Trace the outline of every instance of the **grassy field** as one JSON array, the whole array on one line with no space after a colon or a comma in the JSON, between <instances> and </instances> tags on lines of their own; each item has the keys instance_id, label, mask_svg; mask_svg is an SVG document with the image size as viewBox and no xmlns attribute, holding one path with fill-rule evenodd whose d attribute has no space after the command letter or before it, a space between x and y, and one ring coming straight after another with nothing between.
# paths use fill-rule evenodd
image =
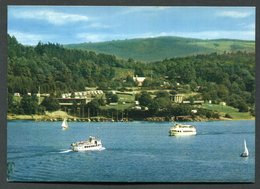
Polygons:
<instances>
[{"instance_id":1,"label":"grassy field","mask_svg":"<svg viewBox=\"0 0 260 189\"><path fill-rule=\"evenodd\" d=\"M112 105L102 106L100 108L104 110L111 109L116 109L120 111L133 107L135 105L132 103L127 103L125 104Z\"/></svg>"},{"instance_id":2,"label":"grassy field","mask_svg":"<svg viewBox=\"0 0 260 189\"><path fill-rule=\"evenodd\" d=\"M135 96L134 95L122 94L118 94L119 100L119 102L134 102L135 100Z\"/></svg>"},{"instance_id":3,"label":"grassy field","mask_svg":"<svg viewBox=\"0 0 260 189\"><path fill-rule=\"evenodd\" d=\"M249 112L239 112L238 109L228 106L219 105L215 104L203 104L202 107L203 108L216 111L220 113L220 115L224 117L226 115L224 114L229 114L232 118L233 119L251 119L255 118L251 116Z\"/></svg>"},{"instance_id":4,"label":"grassy field","mask_svg":"<svg viewBox=\"0 0 260 189\"><path fill-rule=\"evenodd\" d=\"M105 106L101 106L101 109L105 110L108 109L116 109L120 111L123 110L133 107L135 105L134 100L135 102L135 97L134 95L124 94L117 94L119 98L118 104L109 105Z\"/></svg>"}]
</instances>

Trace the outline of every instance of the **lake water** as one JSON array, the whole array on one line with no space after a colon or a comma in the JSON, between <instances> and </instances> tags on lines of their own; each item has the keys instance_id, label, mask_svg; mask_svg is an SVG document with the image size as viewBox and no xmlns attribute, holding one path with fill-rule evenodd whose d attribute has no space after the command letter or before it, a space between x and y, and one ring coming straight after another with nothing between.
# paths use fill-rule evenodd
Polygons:
<instances>
[{"instance_id":1,"label":"lake water","mask_svg":"<svg viewBox=\"0 0 260 189\"><path fill-rule=\"evenodd\" d=\"M9 181L34 181L38 182L47 181L82 182L255 182L255 120L246 121L228 121L196 122L190 123L197 127L197 136L175 137L171 137L167 135L172 123L166 122L161 123L147 122L107 123L69 122L70 129L64 131L61 130L61 122L8 121L8 130L7 152L8 162L12 163L13 172L10 174ZM83 152L73 152L69 150L72 142L80 141L88 138L90 136L96 136L102 139L102 144L106 149L101 151ZM240 155L243 151L243 140L246 139L250 155L248 158L241 158Z\"/></svg>"}]
</instances>

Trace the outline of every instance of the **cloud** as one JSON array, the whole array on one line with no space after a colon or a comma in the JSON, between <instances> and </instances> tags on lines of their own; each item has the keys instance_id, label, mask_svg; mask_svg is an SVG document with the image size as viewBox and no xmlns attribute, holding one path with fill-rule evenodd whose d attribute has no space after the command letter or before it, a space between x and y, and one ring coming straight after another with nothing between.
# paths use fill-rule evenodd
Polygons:
<instances>
[{"instance_id":1,"label":"cloud","mask_svg":"<svg viewBox=\"0 0 260 189\"><path fill-rule=\"evenodd\" d=\"M52 35L45 35L29 33L26 33L18 31L11 30L7 32L9 33L8 34L12 36L15 36L17 40L18 40L20 44L21 43L25 45L35 45L40 41L50 41L48 40L52 39L56 37Z\"/></svg>"},{"instance_id":2,"label":"cloud","mask_svg":"<svg viewBox=\"0 0 260 189\"><path fill-rule=\"evenodd\" d=\"M222 12L218 12L216 15L220 17L224 17L237 18L245 18L251 15L252 13L252 12L236 11L220 11Z\"/></svg>"},{"instance_id":3,"label":"cloud","mask_svg":"<svg viewBox=\"0 0 260 189\"><path fill-rule=\"evenodd\" d=\"M253 24L244 25L244 28L249 29L255 30L255 23L251 23Z\"/></svg>"},{"instance_id":4,"label":"cloud","mask_svg":"<svg viewBox=\"0 0 260 189\"><path fill-rule=\"evenodd\" d=\"M137 38L148 38L153 37L153 34L151 33L133 34L114 34L98 33L94 33L82 32L84 33L79 33L75 36L79 39L84 41L85 42L100 42L116 40L132 39Z\"/></svg>"},{"instance_id":5,"label":"cloud","mask_svg":"<svg viewBox=\"0 0 260 189\"><path fill-rule=\"evenodd\" d=\"M148 7L142 6L144 7L129 7L118 14L126 15L124 14L128 14L142 12L142 13L145 12L150 12L154 13L155 12L164 11L168 9L170 9L173 7L165 6L146 6Z\"/></svg>"},{"instance_id":6,"label":"cloud","mask_svg":"<svg viewBox=\"0 0 260 189\"><path fill-rule=\"evenodd\" d=\"M53 11L49 10L29 10L27 11L23 11L15 12L14 15L17 18L28 19L43 20L55 25L63 25L69 23L85 21L89 21L89 17L82 15L75 14L71 14L60 12Z\"/></svg>"},{"instance_id":7,"label":"cloud","mask_svg":"<svg viewBox=\"0 0 260 189\"><path fill-rule=\"evenodd\" d=\"M88 28L88 27L91 28L102 29L106 29L112 27L109 25L98 23L92 23L89 25L85 27Z\"/></svg>"},{"instance_id":8,"label":"cloud","mask_svg":"<svg viewBox=\"0 0 260 189\"><path fill-rule=\"evenodd\" d=\"M103 34L101 35L102 34L87 33L79 33L75 36L78 38L84 41L85 42L97 42L106 41L107 37L107 36Z\"/></svg>"}]
</instances>

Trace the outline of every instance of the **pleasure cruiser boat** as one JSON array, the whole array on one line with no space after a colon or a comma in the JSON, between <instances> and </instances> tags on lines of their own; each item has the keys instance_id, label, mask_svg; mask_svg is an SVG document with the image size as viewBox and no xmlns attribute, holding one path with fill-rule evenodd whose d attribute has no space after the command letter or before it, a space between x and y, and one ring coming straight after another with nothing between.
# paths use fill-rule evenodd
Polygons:
<instances>
[{"instance_id":1,"label":"pleasure cruiser boat","mask_svg":"<svg viewBox=\"0 0 260 189\"><path fill-rule=\"evenodd\" d=\"M196 135L196 128L194 126L190 125L178 124L176 124L170 128L169 135L172 136L183 136Z\"/></svg>"},{"instance_id":2,"label":"pleasure cruiser boat","mask_svg":"<svg viewBox=\"0 0 260 189\"><path fill-rule=\"evenodd\" d=\"M87 151L100 150L105 149L102 146L101 140L94 137L90 136L88 140L84 141L76 142L71 144L71 146L72 150L77 152L80 151Z\"/></svg>"}]
</instances>

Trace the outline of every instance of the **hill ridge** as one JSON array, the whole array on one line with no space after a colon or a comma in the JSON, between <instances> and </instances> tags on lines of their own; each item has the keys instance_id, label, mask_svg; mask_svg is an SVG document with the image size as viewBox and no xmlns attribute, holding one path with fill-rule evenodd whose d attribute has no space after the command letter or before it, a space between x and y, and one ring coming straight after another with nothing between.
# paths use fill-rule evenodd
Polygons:
<instances>
[{"instance_id":1,"label":"hill ridge","mask_svg":"<svg viewBox=\"0 0 260 189\"><path fill-rule=\"evenodd\" d=\"M255 41L244 40L234 39L207 39L187 38L175 36L159 36L161 37L147 38L139 38L120 40L116 40L101 42L88 42L76 44L72 44L64 45L65 48L81 49L84 50L93 51L99 53L112 54L120 58L126 59L131 58L141 61L157 61L162 60L167 58L178 57L182 57L200 54L207 54L215 52L217 53L230 52L240 51L253 52L255 51Z\"/></svg>"}]
</instances>

